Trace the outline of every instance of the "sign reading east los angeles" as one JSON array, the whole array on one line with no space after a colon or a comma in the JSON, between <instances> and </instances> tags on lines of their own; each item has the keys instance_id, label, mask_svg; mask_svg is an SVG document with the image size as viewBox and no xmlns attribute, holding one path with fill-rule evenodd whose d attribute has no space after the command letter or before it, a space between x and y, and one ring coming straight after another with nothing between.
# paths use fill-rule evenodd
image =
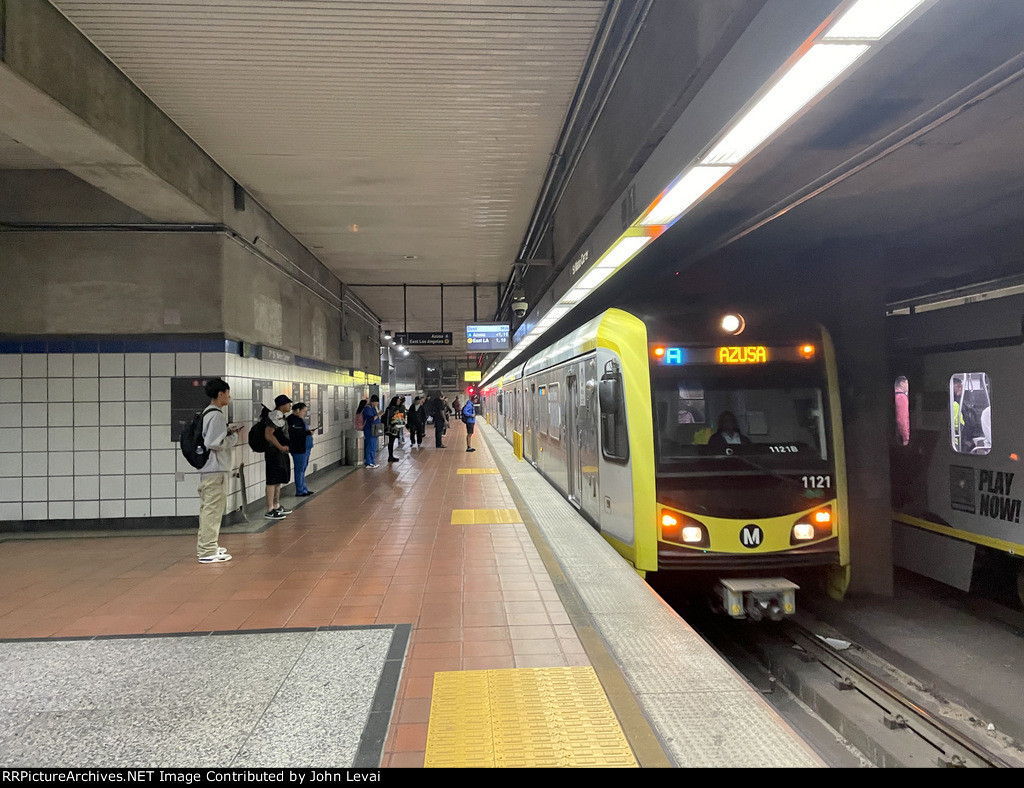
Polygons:
<instances>
[{"instance_id":1,"label":"sign reading east los angeles","mask_svg":"<svg viewBox=\"0 0 1024 788\"><path fill-rule=\"evenodd\" d=\"M395 334L395 343L407 346L419 346L430 345L451 346L453 343L453 332L409 332Z\"/></svg>"}]
</instances>

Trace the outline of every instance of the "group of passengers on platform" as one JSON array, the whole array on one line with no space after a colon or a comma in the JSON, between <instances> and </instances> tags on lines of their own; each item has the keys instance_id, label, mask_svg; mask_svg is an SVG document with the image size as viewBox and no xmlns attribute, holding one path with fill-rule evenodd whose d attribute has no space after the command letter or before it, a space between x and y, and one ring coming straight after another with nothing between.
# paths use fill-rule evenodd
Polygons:
<instances>
[{"instance_id":1,"label":"group of passengers on platform","mask_svg":"<svg viewBox=\"0 0 1024 788\"><path fill-rule=\"evenodd\" d=\"M205 383L205 392L211 403L203 414L202 440L209 458L200 471L199 495L200 499L199 532L197 540L197 556L200 563L217 563L231 560L232 556L218 544L220 527L225 510L230 475L233 467L233 451L243 424L228 425L223 409L231 402L230 387L223 379L215 378ZM292 457L295 465L296 495L302 497L312 495L306 484L305 475L313 445L312 433L307 422L308 408L305 403L294 403L284 394L276 396L274 409L264 407L250 434L250 446L264 453L267 509L264 518L279 521L292 513L280 504L280 488L290 481Z\"/></svg>"},{"instance_id":2,"label":"group of passengers on platform","mask_svg":"<svg viewBox=\"0 0 1024 788\"><path fill-rule=\"evenodd\" d=\"M467 452L474 452L472 437L475 430L475 408L472 399L457 409L448 404L447 397L440 393L435 395L415 396L408 408L403 397L395 396L381 413L379 395L373 395L368 399L360 400L353 425L364 433L364 466L371 469L380 467L376 460L380 438L387 435L388 462L398 462L400 458L394 454L396 442L400 447L405 445L405 430L409 432L410 448L423 448L428 421L434 425L435 448L446 448L443 440L453 415L467 423Z\"/></svg>"},{"instance_id":3,"label":"group of passengers on platform","mask_svg":"<svg viewBox=\"0 0 1024 788\"><path fill-rule=\"evenodd\" d=\"M215 377L204 385L211 404L202 414L203 443L208 457L200 472L199 496L200 506L197 556L200 563L218 563L231 560L232 556L218 542L222 518L225 513L230 475L233 469L233 453L242 424L228 425L224 410L231 401L230 386L223 380ZM306 484L305 475L313 445L312 432L307 422L308 408L305 403L294 403L286 394L275 397L273 410L265 406L250 432L249 446L264 453L267 509L264 518L279 521L293 512L283 507L280 500L281 487L289 483L293 457L295 469L296 497L312 496ZM411 446L422 448L428 419L435 426L435 446L445 448L442 439L454 411L443 394L415 397L408 410L402 397L393 397L387 408L381 413L379 395L361 401L356 412L355 426L364 432L365 467L377 468L378 437L388 435L388 462L398 462L394 452L395 444L405 445L404 430L409 429ZM473 452L472 439L475 423L475 408L470 399L458 414L467 425L467 452Z\"/></svg>"}]
</instances>

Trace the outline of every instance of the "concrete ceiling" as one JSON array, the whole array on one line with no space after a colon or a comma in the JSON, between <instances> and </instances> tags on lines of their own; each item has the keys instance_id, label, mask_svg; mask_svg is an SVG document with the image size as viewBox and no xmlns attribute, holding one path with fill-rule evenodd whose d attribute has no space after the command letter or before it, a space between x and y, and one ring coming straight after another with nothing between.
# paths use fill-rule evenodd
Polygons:
<instances>
[{"instance_id":1,"label":"concrete ceiling","mask_svg":"<svg viewBox=\"0 0 1024 788\"><path fill-rule=\"evenodd\" d=\"M827 278L844 266L871 266L881 260L884 276L878 283L889 300L917 297L952 287L1004 277L1024 276L1024 16L1024 4L990 0L937 0L903 33L842 82L638 257L578 319L614 303L646 304L656 293L661 304L736 299L782 309L808 271Z\"/></svg>"},{"instance_id":2,"label":"concrete ceiling","mask_svg":"<svg viewBox=\"0 0 1024 788\"><path fill-rule=\"evenodd\" d=\"M605 0L349 0L340 3L321 0L54 0L54 4L176 123L347 284L386 283L497 283L506 281L606 5ZM358 294L390 325L403 315L395 292L360 289ZM410 319L410 330L438 330L436 318ZM451 312L450 320L472 319L470 312Z\"/></svg>"}]
</instances>

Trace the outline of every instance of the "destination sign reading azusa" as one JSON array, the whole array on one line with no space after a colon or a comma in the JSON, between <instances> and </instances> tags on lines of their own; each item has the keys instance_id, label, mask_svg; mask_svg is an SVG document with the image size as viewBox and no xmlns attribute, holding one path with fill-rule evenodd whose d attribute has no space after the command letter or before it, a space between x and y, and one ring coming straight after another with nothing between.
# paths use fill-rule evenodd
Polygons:
<instances>
[{"instance_id":1,"label":"destination sign reading azusa","mask_svg":"<svg viewBox=\"0 0 1024 788\"><path fill-rule=\"evenodd\" d=\"M415 346L434 345L449 346L453 344L453 332L410 332L408 333L397 333L395 336L395 343L408 346Z\"/></svg>"}]
</instances>

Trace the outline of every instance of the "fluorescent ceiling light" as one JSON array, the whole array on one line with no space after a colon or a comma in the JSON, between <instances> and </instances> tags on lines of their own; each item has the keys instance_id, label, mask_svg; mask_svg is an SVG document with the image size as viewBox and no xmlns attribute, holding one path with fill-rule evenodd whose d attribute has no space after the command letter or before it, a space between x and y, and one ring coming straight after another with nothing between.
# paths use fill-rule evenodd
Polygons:
<instances>
[{"instance_id":1,"label":"fluorescent ceiling light","mask_svg":"<svg viewBox=\"0 0 1024 788\"><path fill-rule=\"evenodd\" d=\"M846 39L875 40L880 39L924 1L922 0L858 0L823 37L823 40Z\"/></svg>"},{"instance_id":2,"label":"fluorescent ceiling light","mask_svg":"<svg viewBox=\"0 0 1024 788\"><path fill-rule=\"evenodd\" d=\"M812 47L740 120L703 160L701 164L737 164L781 127L869 48L867 44L817 44Z\"/></svg>"},{"instance_id":3,"label":"fluorescent ceiling light","mask_svg":"<svg viewBox=\"0 0 1024 788\"><path fill-rule=\"evenodd\" d=\"M673 184L644 218L640 221L640 225L667 225L673 222L695 203L716 183L731 170L731 166L696 166L684 174Z\"/></svg>"}]
</instances>

